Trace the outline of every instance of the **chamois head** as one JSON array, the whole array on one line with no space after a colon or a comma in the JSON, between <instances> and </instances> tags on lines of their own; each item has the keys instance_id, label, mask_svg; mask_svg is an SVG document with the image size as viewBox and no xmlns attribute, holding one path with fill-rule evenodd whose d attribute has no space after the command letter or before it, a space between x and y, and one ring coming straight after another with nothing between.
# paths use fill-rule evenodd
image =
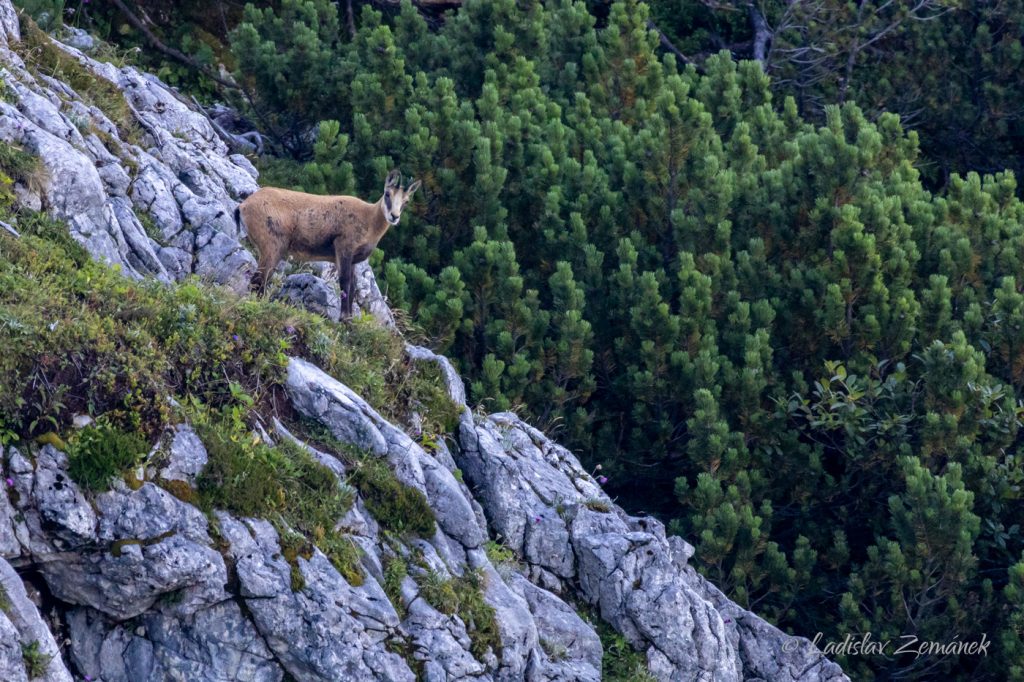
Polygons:
<instances>
[{"instance_id":1,"label":"chamois head","mask_svg":"<svg viewBox=\"0 0 1024 682\"><path fill-rule=\"evenodd\" d=\"M381 200L382 210L386 221L391 225L397 225L400 220L402 210L413 194L421 185L421 181L415 181L403 190L401 184L401 173L397 170L392 170L386 178L383 196Z\"/></svg>"}]
</instances>

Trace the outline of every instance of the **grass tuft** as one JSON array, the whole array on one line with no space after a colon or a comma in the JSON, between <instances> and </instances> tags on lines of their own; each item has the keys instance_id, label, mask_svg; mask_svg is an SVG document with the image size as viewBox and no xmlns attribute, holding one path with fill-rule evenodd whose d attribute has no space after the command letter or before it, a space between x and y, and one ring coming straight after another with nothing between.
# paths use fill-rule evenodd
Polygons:
<instances>
[{"instance_id":1,"label":"grass tuft","mask_svg":"<svg viewBox=\"0 0 1024 682\"><path fill-rule=\"evenodd\" d=\"M595 617L590 623L596 623L596 630L601 640L603 649L602 666L602 679L608 682L656 682L654 678L647 669L645 654L633 648L623 635L617 632L607 622Z\"/></svg>"},{"instance_id":2,"label":"grass tuft","mask_svg":"<svg viewBox=\"0 0 1024 682\"><path fill-rule=\"evenodd\" d=\"M112 480L124 476L125 472L136 466L146 455L150 449L147 441L136 433L127 432L105 422L98 422L97 424L88 426L75 434L68 440L69 475L83 489L93 492L102 492L110 489Z\"/></svg>"},{"instance_id":3,"label":"grass tuft","mask_svg":"<svg viewBox=\"0 0 1024 682\"><path fill-rule=\"evenodd\" d=\"M0 209L9 210L16 204L16 197L13 188L16 183L24 184L30 191L40 193L43 185L44 171L40 158L15 145L0 140Z\"/></svg>"},{"instance_id":4,"label":"grass tuft","mask_svg":"<svg viewBox=\"0 0 1024 682\"><path fill-rule=\"evenodd\" d=\"M386 460L335 439L326 427L314 421L304 419L293 425L296 431L321 450L331 453L345 463L351 471L348 482L358 490L367 508L384 530L401 535L408 534L427 539L433 537L436 527L434 514L424 494L417 489L401 482L387 464Z\"/></svg>"},{"instance_id":5,"label":"grass tuft","mask_svg":"<svg viewBox=\"0 0 1024 682\"><path fill-rule=\"evenodd\" d=\"M363 582L358 548L352 541L334 530L338 520L346 514L354 502L355 492L349 485L338 480L332 471L314 459L307 450L289 441L270 446L248 430L242 418L245 409L238 407L214 412L194 403L188 409L190 420L207 449L209 461L197 480L198 504L206 510L224 509L245 517L258 517L274 519L282 544L282 552L292 568L292 587L297 590L305 586L296 557L311 558L314 544L321 549L350 584L359 585Z\"/></svg>"},{"instance_id":6,"label":"grass tuft","mask_svg":"<svg viewBox=\"0 0 1024 682\"><path fill-rule=\"evenodd\" d=\"M499 658L503 647L494 608L484 600L485 576L482 571L467 571L464 576L447 579L433 569L427 569L418 579L421 596L437 610L448 615L457 615L463 622L471 641L471 653L478 659L482 659L490 649Z\"/></svg>"},{"instance_id":7,"label":"grass tuft","mask_svg":"<svg viewBox=\"0 0 1024 682\"><path fill-rule=\"evenodd\" d=\"M44 675L48 669L52 656L43 652L38 641L34 641L27 644L22 644L22 657L26 672L30 680Z\"/></svg>"},{"instance_id":8,"label":"grass tuft","mask_svg":"<svg viewBox=\"0 0 1024 682\"><path fill-rule=\"evenodd\" d=\"M398 613L403 619L406 611L401 593L401 587L402 583L408 574L408 566L404 559L396 556L387 558L384 563L383 570L383 588L393 606Z\"/></svg>"},{"instance_id":9,"label":"grass tuft","mask_svg":"<svg viewBox=\"0 0 1024 682\"><path fill-rule=\"evenodd\" d=\"M355 462L350 480L359 491L367 508L379 524L386 530L400 534L408 533L423 538L433 537L436 527L434 515L424 494L419 490L400 482L384 460L370 456Z\"/></svg>"}]
</instances>

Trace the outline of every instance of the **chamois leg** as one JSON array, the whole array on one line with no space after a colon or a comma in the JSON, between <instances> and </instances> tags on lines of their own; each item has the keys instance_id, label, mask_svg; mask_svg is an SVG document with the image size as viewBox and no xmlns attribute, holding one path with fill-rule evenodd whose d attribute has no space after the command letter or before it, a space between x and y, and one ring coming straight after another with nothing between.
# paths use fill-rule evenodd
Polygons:
<instances>
[{"instance_id":1,"label":"chamois leg","mask_svg":"<svg viewBox=\"0 0 1024 682\"><path fill-rule=\"evenodd\" d=\"M341 307L341 315L342 319L347 319L351 318L352 312L351 302L349 292L351 288L352 270L352 258L350 254L340 248L336 248L335 257L335 263L338 274L339 292Z\"/></svg>"},{"instance_id":2,"label":"chamois leg","mask_svg":"<svg viewBox=\"0 0 1024 682\"><path fill-rule=\"evenodd\" d=\"M348 304L348 313L351 318L354 304L355 282L354 266L355 264L354 259L350 259L348 266L348 288L346 294L346 300Z\"/></svg>"},{"instance_id":3,"label":"chamois leg","mask_svg":"<svg viewBox=\"0 0 1024 682\"><path fill-rule=\"evenodd\" d=\"M253 278L250 286L250 290L254 290L261 295L265 292L270 279L283 254L279 252L270 252L265 256L262 252L259 257L257 273Z\"/></svg>"}]
</instances>

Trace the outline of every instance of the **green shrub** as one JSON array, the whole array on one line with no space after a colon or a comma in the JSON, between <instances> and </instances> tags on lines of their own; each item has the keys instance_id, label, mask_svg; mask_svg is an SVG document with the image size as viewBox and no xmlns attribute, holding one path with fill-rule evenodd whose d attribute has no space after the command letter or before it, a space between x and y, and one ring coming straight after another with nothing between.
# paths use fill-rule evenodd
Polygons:
<instances>
[{"instance_id":1,"label":"green shrub","mask_svg":"<svg viewBox=\"0 0 1024 682\"><path fill-rule=\"evenodd\" d=\"M390 601L400 616L404 616L405 608L401 593L401 587L402 583L408 574L408 566L403 558L395 556L387 558L384 563L383 568L383 573L384 581L382 586Z\"/></svg>"},{"instance_id":2,"label":"green shrub","mask_svg":"<svg viewBox=\"0 0 1024 682\"><path fill-rule=\"evenodd\" d=\"M68 441L69 476L85 490L96 492L101 492L109 489L113 479L123 476L125 472L139 464L151 449L149 443L137 433L124 431L108 423L98 422L97 424L88 426L75 434Z\"/></svg>"}]
</instances>

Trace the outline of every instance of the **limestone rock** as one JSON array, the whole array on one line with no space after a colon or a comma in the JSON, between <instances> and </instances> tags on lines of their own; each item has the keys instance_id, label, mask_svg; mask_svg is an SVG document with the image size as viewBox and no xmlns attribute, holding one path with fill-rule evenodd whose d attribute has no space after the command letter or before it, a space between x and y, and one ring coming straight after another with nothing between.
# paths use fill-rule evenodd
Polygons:
<instances>
[{"instance_id":1,"label":"limestone rock","mask_svg":"<svg viewBox=\"0 0 1024 682\"><path fill-rule=\"evenodd\" d=\"M68 222L72 234L94 257L118 266L131 277L151 276L168 282L194 273L243 293L255 269L255 258L240 245L244 236L232 214L239 201L257 189L250 161L232 155L205 118L159 80L129 67L118 68L85 55L93 39L82 31L68 28L65 43L53 43L98 79L104 79L124 93L125 106L117 122L65 84L31 70L11 48L18 40L18 21L9 0L0 1L2 77L13 102L0 103L0 140L20 145L41 158L44 168L40 176L41 192L25 187L15 193L27 207L41 208Z\"/></svg>"},{"instance_id":2,"label":"limestone rock","mask_svg":"<svg viewBox=\"0 0 1024 682\"><path fill-rule=\"evenodd\" d=\"M283 671L237 602L228 600L179 618L159 612L148 613L139 620L140 626L115 624L98 612L86 607L74 608L68 615L68 627L73 661L77 669L97 680L108 682L148 682L159 679L180 680L251 680L255 682L279 682L283 677Z\"/></svg>"},{"instance_id":3,"label":"limestone rock","mask_svg":"<svg viewBox=\"0 0 1024 682\"><path fill-rule=\"evenodd\" d=\"M167 449L167 463L159 470L159 475L162 479L183 481L194 485L196 478L208 462L208 455L205 447L195 432L188 425L180 424L171 429L171 439Z\"/></svg>"},{"instance_id":4,"label":"limestone rock","mask_svg":"<svg viewBox=\"0 0 1024 682\"><path fill-rule=\"evenodd\" d=\"M318 550L310 560L297 558L306 586L298 592L292 591L289 564L282 558L276 531L265 521L239 521L220 513L219 520L237 567L240 590L257 629L288 673L297 680L373 680L402 682L415 680L415 676L400 656L388 650L385 639L398 628L399 619L383 591L371 577L360 588L349 585Z\"/></svg>"},{"instance_id":5,"label":"limestone rock","mask_svg":"<svg viewBox=\"0 0 1024 682\"><path fill-rule=\"evenodd\" d=\"M29 598L21 579L9 563L0 557L0 607L0 653L0 679L17 682L30 680L22 657L26 647L33 647L42 661L46 661L44 673L31 679L43 682L71 682L72 678L65 665L54 638L35 605Z\"/></svg>"},{"instance_id":6,"label":"limestone rock","mask_svg":"<svg viewBox=\"0 0 1024 682\"><path fill-rule=\"evenodd\" d=\"M661 680L732 680L754 678L785 681L846 679L837 665L827 660L809 641L790 637L727 600L685 564L692 550L679 541L668 542L662 524L653 518L631 518L616 506L571 454L508 412L490 416L477 422L467 415L461 423L459 465L482 501L490 525L527 564L529 578L558 592L577 592L634 645L647 650L650 669Z\"/></svg>"},{"instance_id":7,"label":"limestone rock","mask_svg":"<svg viewBox=\"0 0 1024 682\"><path fill-rule=\"evenodd\" d=\"M287 277L283 285L275 297L293 305L304 308L336 322L340 319L341 307L337 286L309 273L299 273Z\"/></svg>"}]
</instances>

